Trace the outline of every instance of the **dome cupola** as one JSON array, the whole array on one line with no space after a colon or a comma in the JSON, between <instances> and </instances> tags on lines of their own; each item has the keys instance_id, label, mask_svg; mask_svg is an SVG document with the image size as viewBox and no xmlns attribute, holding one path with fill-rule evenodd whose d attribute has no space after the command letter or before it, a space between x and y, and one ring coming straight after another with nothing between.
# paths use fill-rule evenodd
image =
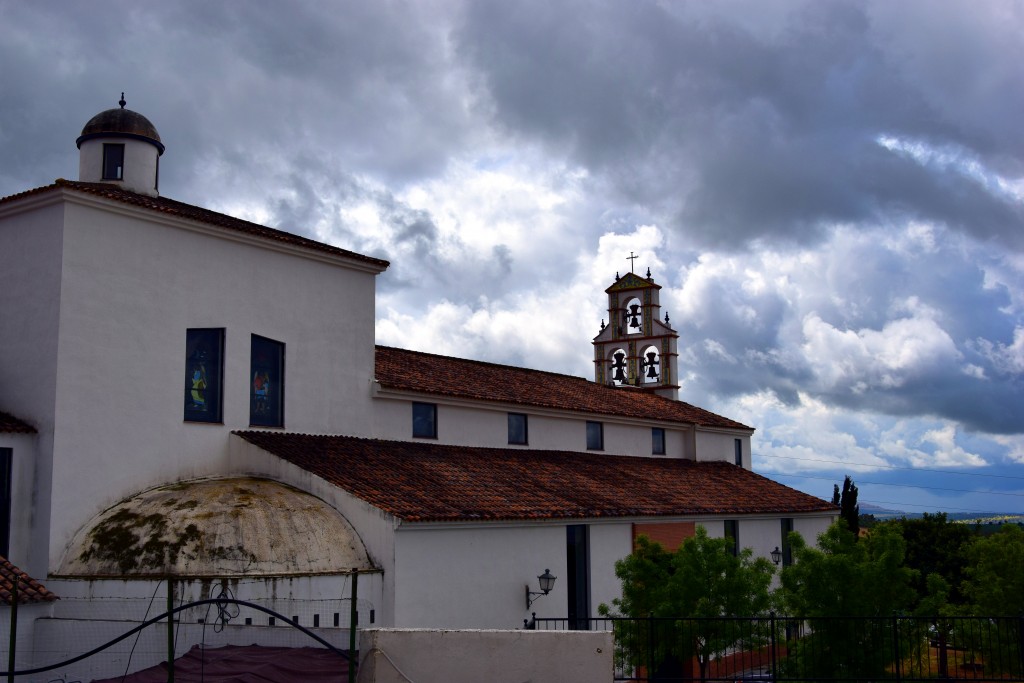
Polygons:
<instances>
[{"instance_id":1,"label":"dome cupola","mask_svg":"<svg viewBox=\"0 0 1024 683\"><path fill-rule=\"evenodd\" d=\"M86 124L76 142L80 152L79 180L86 182L101 182L114 184L127 190L152 196L158 196L159 159L165 148L155 127L145 116L125 108L126 102L122 93L118 108L108 109L92 117Z\"/></svg>"}]
</instances>

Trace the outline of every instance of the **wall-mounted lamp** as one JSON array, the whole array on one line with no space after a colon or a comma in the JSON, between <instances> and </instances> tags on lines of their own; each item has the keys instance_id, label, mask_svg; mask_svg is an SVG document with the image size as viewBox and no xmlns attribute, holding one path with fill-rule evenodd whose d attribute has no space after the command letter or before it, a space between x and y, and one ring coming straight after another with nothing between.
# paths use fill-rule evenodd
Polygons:
<instances>
[{"instance_id":1,"label":"wall-mounted lamp","mask_svg":"<svg viewBox=\"0 0 1024 683\"><path fill-rule=\"evenodd\" d=\"M782 559L783 554L777 545L776 547L770 554L772 560L775 565L779 565Z\"/></svg>"},{"instance_id":2,"label":"wall-mounted lamp","mask_svg":"<svg viewBox=\"0 0 1024 683\"><path fill-rule=\"evenodd\" d=\"M532 592L527 584L526 587L526 606L528 610L533 602L541 596L549 594L553 587L557 577L551 574L549 569L545 569L545 572L537 577L539 582L540 592Z\"/></svg>"}]
</instances>

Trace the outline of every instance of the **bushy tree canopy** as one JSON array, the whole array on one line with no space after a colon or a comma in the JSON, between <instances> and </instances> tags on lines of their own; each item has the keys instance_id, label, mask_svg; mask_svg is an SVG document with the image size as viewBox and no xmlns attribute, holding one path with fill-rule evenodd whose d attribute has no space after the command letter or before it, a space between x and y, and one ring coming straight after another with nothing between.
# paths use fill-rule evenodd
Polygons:
<instances>
[{"instance_id":1,"label":"bushy tree canopy","mask_svg":"<svg viewBox=\"0 0 1024 683\"><path fill-rule=\"evenodd\" d=\"M967 577L963 589L975 614L986 616L1016 616L1024 614L1024 531L1018 525L1007 525L998 532L975 541L969 551L969 563L966 569Z\"/></svg>"},{"instance_id":2,"label":"bushy tree canopy","mask_svg":"<svg viewBox=\"0 0 1024 683\"><path fill-rule=\"evenodd\" d=\"M753 559L749 548L733 556L731 540L711 538L704 527L698 526L694 537L685 540L676 552L670 552L658 543L640 535L634 553L616 563L616 574L622 581L622 598L613 601L614 606L622 615L637 617L687 617L750 616L764 613L770 605L769 588L774 571L772 564L764 558Z\"/></svg>"},{"instance_id":3,"label":"bushy tree canopy","mask_svg":"<svg viewBox=\"0 0 1024 683\"><path fill-rule=\"evenodd\" d=\"M869 616L884 615L910 607L915 596L911 583L917 573L903 566L904 542L896 529L883 527L857 542L857 537L842 524L834 524L818 539L818 547L809 547L799 534L791 534L790 541L793 550L794 564L782 570L780 596L784 607L790 614L807 617L826 616Z\"/></svg>"}]
</instances>

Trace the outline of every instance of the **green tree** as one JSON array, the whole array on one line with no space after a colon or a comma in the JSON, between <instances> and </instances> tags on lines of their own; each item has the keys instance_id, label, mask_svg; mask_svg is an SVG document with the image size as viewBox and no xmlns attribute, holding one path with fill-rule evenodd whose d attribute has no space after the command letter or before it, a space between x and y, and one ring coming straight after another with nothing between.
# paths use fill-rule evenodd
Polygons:
<instances>
[{"instance_id":1,"label":"green tree","mask_svg":"<svg viewBox=\"0 0 1024 683\"><path fill-rule=\"evenodd\" d=\"M842 491L840 498L840 518L846 521L847 527L853 534L855 539L858 537L860 528L859 519L860 513L857 501L858 495L858 490L852 479L847 475L844 479Z\"/></svg>"},{"instance_id":2,"label":"green tree","mask_svg":"<svg viewBox=\"0 0 1024 683\"><path fill-rule=\"evenodd\" d=\"M896 528L880 527L860 541L842 522L837 522L818 538L818 547L809 547L798 533L789 535L795 563L783 569L777 598L788 614L811 621L813 631L792 648L799 674L810 677L877 676L898 656L892 649L892 638L887 638L877 627L883 623L877 620L866 621L848 618L888 616L911 605L915 597L911 584L917 573L903 566L904 543Z\"/></svg>"},{"instance_id":3,"label":"green tree","mask_svg":"<svg viewBox=\"0 0 1024 683\"><path fill-rule=\"evenodd\" d=\"M676 619L676 633L671 637L658 638L661 644L658 660L669 658L682 662L698 659L703 680L709 658L735 644L749 632L749 623L706 619L714 617L756 616L767 613L771 602L770 585L775 570L766 558L754 559L749 548L734 556L731 540L710 538L703 526L698 526L695 536L684 541L677 551L671 553L658 543L640 535L635 552L615 564L616 574L622 582L622 597L613 601L613 609L603 604L598 608L602 614L644 618L648 617ZM627 642L625 656L633 665L646 664L638 643L629 643L627 634L622 634Z\"/></svg>"},{"instance_id":4,"label":"green tree","mask_svg":"<svg viewBox=\"0 0 1024 683\"><path fill-rule=\"evenodd\" d=\"M900 519L885 523L897 527L905 542L905 565L917 571L918 575L913 582L919 601L936 597L935 584L929 589L930 575L935 574L942 578L947 587L945 593L951 605L964 605L966 600L960 589L966 577L970 549L975 537L968 525L950 522L945 513L932 514L926 513L919 519ZM940 604L928 599L933 609L938 608ZM934 612L929 617L940 613Z\"/></svg>"},{"instance_id":5,"label":"green tree","mask_svg":"<svg viewBox=\"0 0 1024 683\"><path fill-rule=\"evenodd\" d=\"M968 550L967 579L964 583L963 589L975 614L981 616L996 616L1000 615L1015 616L1024 615L1024 532L1016 525L1005 525L999 532L976 540Z\"/></svg>"},{"instance_id":6,"label":"green tree","mask_svg":"<svg viewBox=\"0 0 1024 683\"><path fill-rule=\"evenodd\" d=\"M971 634L974 648L981 652L986 669L993 674L1010 674L1018 677L1024 673L1017 647L1024 635L1021 631L1021 617L1024 613L1024 532L1016 525L1006 525L995 534L977 539L969 550L969 563L966 570L967 578L963 585L963 591L970 604L970 608L976 616L985 617L982 630Z\"/></svg>"}]
</instances>

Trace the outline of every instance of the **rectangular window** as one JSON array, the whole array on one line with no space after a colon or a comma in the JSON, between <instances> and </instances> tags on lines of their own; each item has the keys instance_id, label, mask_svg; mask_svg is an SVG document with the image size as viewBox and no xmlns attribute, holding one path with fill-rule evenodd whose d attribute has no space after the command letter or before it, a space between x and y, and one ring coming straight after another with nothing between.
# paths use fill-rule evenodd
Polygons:
<instances>
[{"instance_id":1,"label":"rectangular window","mask_svg":"<svg viewBox=\"0 0 1024 683\"><path fill-rule=\"evenodd\" d=\"M284 391L284 360L285 344L255 335L251 335L250 375L250 426L283 427Z\"/></svg>"},{"instance_id":2,"label":"rectangular window","mask_svg":"<svg viewBox=\"0 0 1024 683\"><path fill-rule=\"evenodd\" d=\"M657 455L663 455L666 453L665 442L665 430L662 428L652 428L652 454Z\"/></svg>"},{"instance_id":3,"label":"rectangular window","mask_svg":"<svg viewBox=\"0 0 1024 683\"><path fill-rule=\"evenodd\" d=\"M724 537L732 542L729 548L730 552L733 556L738 556L740 547L739 545L738 520L724 520Z\"/></svg>"},{"instance_id":4,"label":"rectangular window","mask_svg":"<svg viewBox=\"0 0 1024 683\"><path fill-rule=\"evenodd\" d=\"M794 529L793 518L781 518L782 554L782 563L783 567L792 565L793 561L792 556L792 549L789 540L789 535Z\"/></svg>"},{"instance_id":5,"label":"rectangular window","mask_svg":"<svg viewBox=\"0 0 1024 683\"><path fill-rule=\"evenodd\" d=\"M742 439L736 438L734 441L734 461L735 465L739 466L743 466L743 458Z\"/></svg>"},{"instance_id":6,"label":"rectangular window","mask_svg":"<svg viewBox=\"0 0 1024 683\"><path fill-rule=\"evenodd\" d=\"M587 525L568 525L567 530L567 567L568 625L571 630L589 630L589 618L590 612L589 529Z\"/></svg>"},{"instance_id":7,"label":"rectangular window","mask_svg":"<svg viewBox=\"0 0 1024 683\"><path fill-rule=\"evenodd\" d=\"M0 448L0 556L9 557L11 512L12 504L11 498L13 487L12 483L13 465L13 448Z\"/></svg>"},{"instance_id":8,"label":"rectangular window","mask_svg":"<svg viewBox=\"0 0 1024 683\"><path fill-rule=\"evenodd\" d=\"M528 444L528 424L527 415L516 413L508 413L508 443L524 445Z\"/></svg>"},{"instance_id":9,"label":"rectangular window","mask_svg":"<svg viewBox=\"0 0 1024 683\"><path fill-rule=\"evenodd\" d=\"M604 450L603 437L603 423L599 422L594 422L588 421L586 424L586 441L588 450Z\"/></svg>"},{"instance_id":10,"label":"rectangular window","mask_svg":"<svg viewBox=\"0 0 1024 683\"><path fill-rule=\"evenodd\" d=\"M413 437L422 438L437 438L437 408L435 404L421 403L412 403L413 430Z\"/></svg>"},{"instance_id":11,"label":"rectangular window","mask_svg":"<svg viewBox=\"0 0 1024 683\"><path fill-rule=\"evenodd\" d=\"M216 423L222 422L222 389L224 328L205 328L203 329L188 329L186 335L186 364L184 394L184 421Z\"/></svg>"},{"instance_id":12,"label":"rectangular window","mask_svg":"<svg viewBox=\"0 0 1024 683\"><path fill-rule=\"evenodd\" d=\"M103 179L108 180L123 180L123 175L124 153L125 144L105 143L103 146Z\"/></svg>"}]
</instances>

